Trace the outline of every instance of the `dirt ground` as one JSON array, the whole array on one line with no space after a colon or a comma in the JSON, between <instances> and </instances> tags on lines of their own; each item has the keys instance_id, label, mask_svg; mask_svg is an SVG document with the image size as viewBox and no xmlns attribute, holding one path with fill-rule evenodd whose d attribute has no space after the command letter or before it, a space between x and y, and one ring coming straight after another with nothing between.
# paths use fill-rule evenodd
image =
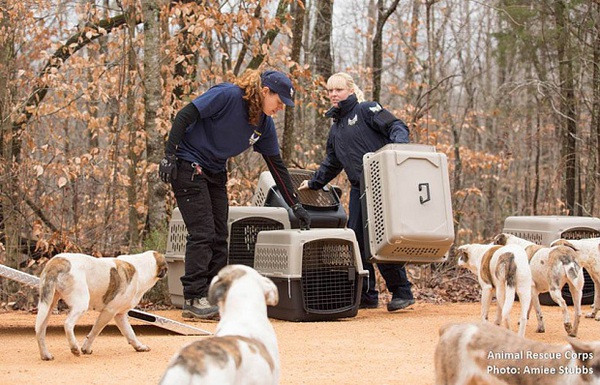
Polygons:
<instances>
[{"instance_id":1,"label":"dirt ground","mask_svg":"<svg viewBox=\"0 0 600 385\"><path fill-rule=\"evenodd\" d=\"M281 384L399 384L434 384L433 354L438 337L438 327L449 321L461 322L478 320L480 308L478 303L433 304L417 303L410 308L396 313L389 313L382 307L372 310L360 310L355 318L323 322L291 322L272 319L278 337L282 367ZM0 384L42 384L46 385L69 384L157 384L160 379L170 357L184 344L197 338L210 338L178 335L155 326L131 320L141 341L153 348L150 352L139 353L129 346L112 322L94 343L93 354L77 357L70 353L62 327L63 315L52 315L48 335L49 348L55 357L55 361L45 362L40 360L34 333L35 315L23 312L0 312ZM559 307L544 307L547 333L535 334L535 319L527 325L527 337L554 343L565 343ZM579 335L582 340L600 340L600 325L594 320L582 318ZM78 340L82 340L92 324L97 313L90 311L82 319L77 329ZM179 310L153 312L183 323ZM216 322L194 322L194 326L212 332L218 326ZM516 326L517 310L515 306L512 317Z\"/></svg>"}]
</instances>

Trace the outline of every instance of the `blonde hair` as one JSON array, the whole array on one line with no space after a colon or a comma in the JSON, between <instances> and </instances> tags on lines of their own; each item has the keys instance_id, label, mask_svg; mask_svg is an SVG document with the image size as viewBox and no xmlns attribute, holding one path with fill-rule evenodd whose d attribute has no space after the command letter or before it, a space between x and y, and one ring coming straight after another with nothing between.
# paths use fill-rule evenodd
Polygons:
<instances>
[{"instance_id":1,"label":"blonde hair","mask_svg":"<svg viewBox=\"0 0 600 385\"><path fill-rule=\"evenodd\" d=\"M263 111L263 96L261 92L261 72L258 70L247 70L239 77L233 83L242 89L244 93L243 97L248 103L249 124L257 126Z\"/></svg>"},{"instance_id":2,"label":"blonde hair","mask_svg":"<svg viewBox=\"0 0 600 385\"><path fill-rule=\"evenodd\" d=\"M358 102L362 102L365 100L363 91L357 86L352 77L348 74L344 72L339 72L330 76L327 82L327 89L335 88L348 89L352 89L357 98Z\"/></svg>"}]
</instances>

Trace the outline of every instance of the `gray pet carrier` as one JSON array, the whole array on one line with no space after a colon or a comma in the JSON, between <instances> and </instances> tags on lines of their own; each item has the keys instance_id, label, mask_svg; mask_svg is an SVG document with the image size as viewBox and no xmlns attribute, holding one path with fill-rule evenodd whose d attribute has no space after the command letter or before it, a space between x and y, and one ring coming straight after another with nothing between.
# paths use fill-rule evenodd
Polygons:
<instances>
[{"instance_id":1,"label":"gray pet carrier","mask_svg":"<svg viewBox=\"0 0 600 385\"><path fill-rule=\"evenodd\" d=\"M394 263L398 262L427 263L444 261L454 240L454 231L447 161L445 154L435 152L434 146L411 144L390 144L373 153L367 153L363 158L364 174L363 185L364 191L362 204L368 242L372 261L379 263Z\"/></svg>"},{"instance_id":2,"label":"gray pet carrier","mask_svg":"<svg viewBox=\"0 0 600 385\"><path fill-rule=\"evenodd\" d=\"M540 245L549 246L554 240L561 239L579 239L600 237L600 219L592 217L568 216L510 216L505 219L504 224L503 232L511 234L530 241ZM584 269L585 284L583 289L582 304L592 304L594 299L594 285L587 271ZM556 305L548 293L543 293L539 296L541 304L548 305ZM562 295L569 306L573 304L572 298L567 284L562 289Z\"/></svg>"},{"instance_id":3,"label":"gray pet carrier","mask_svg":"<svg viewBox=\"0 0 600 385\"><path fill-rule=\"evenodd\" d=\"M243 264L252 267L254 266L254 258L255 246L258 234L260 231L290 229L290 224L288 212L285 208L277 207L229 206L228 233L228 264Z\"/></svg>"},{"instance_id":4,"label":"gray pet carrier","mask_svg":"<svg viewBox=\"0 0 600 385\"><path fill-rule=\"evenodd\" d=\"M268 308L268 313L270 317L293 321L317 321L351 317L357 315L363 279L368 273L362 266L360 255L354 232L348 229L312 229L310 230L281 230L260 232L257 239L254 266L257 271L273 280L279 290L279 304Z\"/></svg>"}]
</instances>

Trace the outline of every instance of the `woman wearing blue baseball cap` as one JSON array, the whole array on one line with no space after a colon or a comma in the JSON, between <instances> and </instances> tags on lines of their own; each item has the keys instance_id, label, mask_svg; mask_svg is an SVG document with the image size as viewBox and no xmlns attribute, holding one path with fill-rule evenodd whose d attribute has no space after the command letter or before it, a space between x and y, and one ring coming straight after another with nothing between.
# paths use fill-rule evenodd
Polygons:
<instances>
[{"instance_id":1,"label":"woman wearing blue baseball cap","mask_svg":"<svg viewBox=\"0 0 600 385\"><path fill-rule=\"evenodd\" d=\"M212 87L183 108L176 115L166 143L165 154L159 165L159 174L164 183L171 183L177 203L188 233L185 255L185 272L182 278L184 301L182 317L208 319L218 315L218 308L209 304L206 297L211 280L227 262L227 233L228 205L226 164L228 159L241 153L251 146L262 155L286 203L292 208L302 227L310 228L310 216L300 203L295 193L288 171L281 158L277 136L272 116L287 106L294 106L294 89L289 78L281 72L270 70L262 73L256 70L248 70L233 83L222 83Z\"/></svg>"}]
</instances>

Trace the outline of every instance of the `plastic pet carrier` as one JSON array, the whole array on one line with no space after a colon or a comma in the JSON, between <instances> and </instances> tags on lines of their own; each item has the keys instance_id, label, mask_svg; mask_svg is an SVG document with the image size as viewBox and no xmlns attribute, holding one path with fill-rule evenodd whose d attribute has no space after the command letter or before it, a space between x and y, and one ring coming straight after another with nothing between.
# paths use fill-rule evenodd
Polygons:
<instances>
[{"instance_id":1,"label":"plastic pet carrier","mask_svg":"<svg viewBox=\"0 0 600 385\"><path fill-rule=\"evenodd\" d=\"M296 169L288 169L294 188L298 195L300 202L311 216L311 228L344 228L348 219L335 188L328 185L324 189L314 190L297 190L303 180L311 178L314 172L312 171ZM292 228L299 228L299 222L281 195L270 172L266 171L260 175L257 187L252 202L253 206L284 207L288 212Z\"/></svg>"},{"instance_id":2,"label":"plastic pet carrier","mask_svg":"<svg viewBox=\"0 0 600 385\"><path fill-rule=\"evenodd\" d=\"M280 230L259 232L256 245L254 268L261 274L270 278L277 286L279 293L279 304L267 307L269 317L292 321L320 321L351 317L357 315L363 280L369 274L362 266L360 254L354 231L347 229L313 229L309 230Z\"/></svg>"},{"instance_id":3,"label":"plastic pet carrier","mask_svg":"<svg viewBox=\"0 0 600 385\"><path fill-rule=\"evenodd\" d=\"M253 267L254 263L254 252L258 233L262 231L290 229L290 222L288 212L285 208L278 207L229 206L228 233L228 264L242 264Z\"/></svg>"},{"instance_id":4,"label":"plastic pet carrier","mask_svg":"<svg viewBox=\"0 0 600 385\"><path fill-rule=\"evenodd\" d=\"M445 154L437 153L433 146L414 144L389 144L375 152L365 154L363 158L364 177L363 182L364 193L362 198L363 214L366 229L365 234L371 257L370 261L378 263L396 263L400 262L421 263L442 262L447 258L447 254L454 240L453 219L447 161Z\"/></svg>"},{"instance_id":5,"label":"plastic pet carrier","mask_svg":"<svg viewBox=\"0 0 600 385\"><path fill-rule=\"evenodd\" d=\"M183 293L183 287L180 278L185 273L184 263L187 235L187 231L180 212L176 207L173 211L169 226L166 251L165 256L168 266L168 287L172 304L181 308L184 302Z\"/></svg>"},{"instance_id":6,"label":"plastic pet carrier","mask_svg":"<svg viewBox=\"0 0 600 385\"><path fill-rule=\"evenodd\" d=\"M502 232L512 234L540 245L549 246L553 241L561 238L566 239L574 239L593 238L600 237L600 219L592 217L564 216L510 216L505 219ZM594 284L586 269L584 269L584 277L585 281L583 291L582 300L582 304L592 304L594 300ZM541 305L556 305L548 293L543 293L539 296ZM573 301L567 285L562 288L562 295L568 305L572 305Z\"/></svg>"}]
</instances>

